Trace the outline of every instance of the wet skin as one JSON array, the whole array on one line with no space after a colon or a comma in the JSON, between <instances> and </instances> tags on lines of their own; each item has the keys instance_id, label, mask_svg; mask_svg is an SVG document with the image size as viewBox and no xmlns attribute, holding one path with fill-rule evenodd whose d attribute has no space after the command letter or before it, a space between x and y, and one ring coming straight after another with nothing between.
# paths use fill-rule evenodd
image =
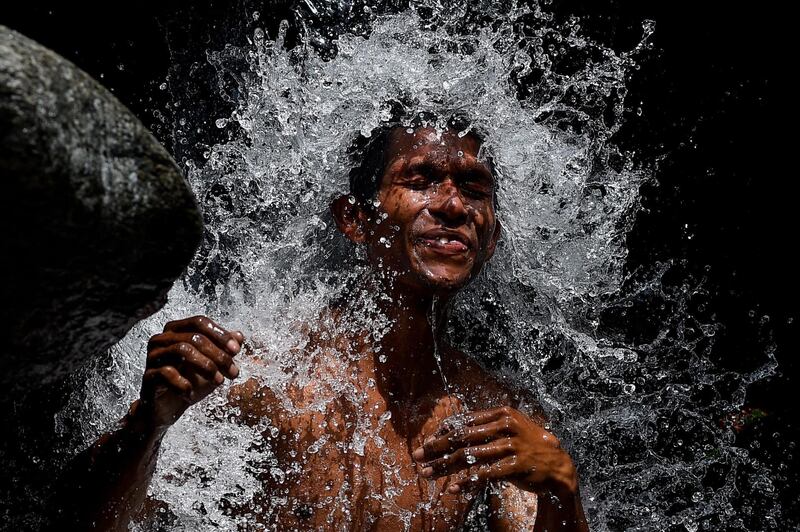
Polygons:
<instances>
[{"instance_id":1,"label":"wet skin","mask_svg":"<svg viewBox=\"0 0 800 532\"><path fill-rule=\"evenodd\" d=\"M231 389L230 400L242 414L242 423L268 418L285 433L296 435L278 446L278 454L294 452L293 445L318 439L319 425L343 425L354 407L376 421L386 412L393 414L381 437L404 482L391 505L413 512L412 530L448 530L460 524L470 506L463 493L473 493L488 482L498 486L490 500L492 529L588 530L581 507L575 466L555 436L543 427L543 419L530 409L524 414L518 407L526 398L490 377L460 352L440 345L441 371L461 396L453 396L433 374L437 371L435 337L428 319L434 301L438 301L434 319L443 324L450 298L479 273L493 253L501 230L495 214L494 179L487 165L478 159L480 144L475 136L418 128L411 134L399 127L392 132L384 156L385 169L375 205L352 203L348 197L338 198L331 206L339 231L356 244L366 246L371 265L380 274L377 289L387 291L391 302L383 310L394 324L381 341L382 352L392 354L385 363L378 363L375 351L357 338L336 338L318 344L316 367L322 380L333 377L323 369L342 364L336 354L342 343L361 354L343 376L364 393L364 405L345 405L333 397L325 414L289 415L271 393L252 379ZM162 436L189 406L203 399L225 380L239 376L234 357L241 351L244 335L238 331L228 331L204 316L168 323L163 333L151 337L141 395L118 431L101 438L89 452L89 469L105 475L102 501L91 516L97 529L122 529L142 507ZM290 480L289 494L318 501L323 495L321 484L335 492L353 481L336 473L359 458L335 452L336 431L330 428L331 444L304 465L306 474ZM401 524L371 499L369 489L361 496L351 494L349 505L363 509L364 517L347 516L351 527L393 531ZM288 526L333 527L325 515L299 515L297 509L287 508L264 522L280 520ZM388 482L382 464L359 461L367 488ZM299 403L310 396L325 394L317 388L292 391L292 400ZM265 479L265 495L272 489Z\"/></svg>"}]
</instances>

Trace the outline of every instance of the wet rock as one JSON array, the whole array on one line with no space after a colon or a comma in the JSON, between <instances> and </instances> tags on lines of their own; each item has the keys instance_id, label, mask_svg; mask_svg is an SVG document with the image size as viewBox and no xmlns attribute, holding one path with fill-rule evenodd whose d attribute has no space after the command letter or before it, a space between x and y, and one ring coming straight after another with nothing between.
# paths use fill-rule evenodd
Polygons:
<instances>
[{"instance_id":1,"label":"wet rock","mask_svg":"<svg viewBox=\"0 0 800 532\"><path fill-rule=\"evenodd\" d=\"M5 274L0 282L3 303L0 318L7 339L1 353L5 371L0 372L0 394L16 393L54 383L86 359L101 353L122 336L135 322L158 309L168 288L191 258L201 235L202 221L194 198L175 162L143 125L110 93L74 65L22 35L0 25L0 167L3 173L0 222L4 237Z\"/></svg>"},{"instance_id":2,"label":"wet rock","mask_svg":"<svg viewBox=\"0 0 800 532\"><path fill-rule=\"evenodd\" d=\"M0 350L0 422L6 429L0 441L0 516L12 530L45 529L46 493L59 465L57 438L69 438L70 434L56 434L53 418L69 396L71 381L65 378L90 359L100 357L138 321L162 307L168 289L192 257L202 233L202 219L192 193L175 162L143 125L103 87L65 59L10 29L0 26L0 216L2 234L4 273L0 279L2 342Z\"/></svg>"}]
</instances>

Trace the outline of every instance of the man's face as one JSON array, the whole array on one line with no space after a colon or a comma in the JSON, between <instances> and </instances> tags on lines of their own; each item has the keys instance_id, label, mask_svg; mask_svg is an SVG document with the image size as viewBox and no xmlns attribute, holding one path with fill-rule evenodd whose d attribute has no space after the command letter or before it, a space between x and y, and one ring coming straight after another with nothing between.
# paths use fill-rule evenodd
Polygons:
<instances>
[{"instance_id":1,"label":"man's face","mask_svg":"<svg viewBox=\"0 0 800 532\"><path fill-rule=\"evenodd\" d=\"M483 265L493 254L499 231L494 208L494 179L489 168L477 159L479 142L473 135L458 136L453 130L438 135L434 129L416 128L412 134L403 128L396 128L390 135L385 155L386 168L378 192L379 205L367 226L366 242L373 265L394 275L399 285L409 289L452 291L463 286L478 273Z\"/></svg>"}]
</instances>

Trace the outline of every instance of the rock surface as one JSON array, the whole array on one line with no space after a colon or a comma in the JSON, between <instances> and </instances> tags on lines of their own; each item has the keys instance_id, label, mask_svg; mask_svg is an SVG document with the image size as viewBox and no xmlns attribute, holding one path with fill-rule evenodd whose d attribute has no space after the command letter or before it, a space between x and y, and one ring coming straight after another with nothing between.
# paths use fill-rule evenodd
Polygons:
<instances>
[{"instance_id":1,"label":"rock surface","mask_svg":"<svg viewBox=\"0 0 800 532\"><path fill-rule=\"evenodd\" d=\"M0 198L0 223L4 236L5 275L0 283L3 303L0 316L7 339L1 352L5 371L0 372L0 394L51 384L88 357L101 353L122 336L135 322L159 308L164 294L191 258L202 232L202 221L192 192L174 161L143 125L110 93L74 65L22 35L0 25L0 164L3 192Z\"/></svg>"},{"instance_id":2,"label":"rock surface","mask_svg":"<svg viewBox=\"0 0 800 532\"><path fill-rule=\"evenodd\" d=\"M89 360L100 357L138 321L162 307L166 293L192 257L202 235L202 218L192 192L174 161L143 125L109 92L70 62L14 31L0 25L0 227L2 231L4 272L0 282L0 322L4 334L0 351L0 423L5 429L0 444L0 520L12 530L46 530L48 488L63 461L55 453L57 439L71 436L55 430L54 416L63 406L70 393L68 376Z\"/></svg>"}]
</instances>

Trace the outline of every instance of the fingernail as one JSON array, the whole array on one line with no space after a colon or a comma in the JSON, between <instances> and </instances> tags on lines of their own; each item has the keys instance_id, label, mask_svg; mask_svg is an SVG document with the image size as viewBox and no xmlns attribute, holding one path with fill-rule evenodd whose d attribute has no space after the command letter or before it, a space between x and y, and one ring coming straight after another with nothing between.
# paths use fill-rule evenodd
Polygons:
<instances>
[{"instance_id":1,"label":"fingernail","mask_svg":"<svg viewBox=\"0 0 800 532\"><path fill-rule=\"evenodd\" d=\"M432 467L424 467L421 472L421 476L426 477L428 477L432 475L433 471Z\"/></svg>"},{"instance_id":2,"label":"fingernail","mask_svg":"<svg viewBox=\"0 0 800 532\"><path fill-rule=\"evenodd\" d=\"M454 484L448 487L448 491L451 493L457 493L460 491L460 487L458 484Z\"/></svg>"},{"instance_id":3,"label":"fingernail","mask_svg":"<svg viewBox=\"0 0 800 532\"><path fill-rule=\"evenodd\" d=\"M244 340L244 334L240 331L235 331L234 333L239 339L240 342Z\"/></svg>"},{"instance_id":4,"label":"fingernail","mask_svg":"<svg viewBox=\"0 0 800 532\"><path fill-rule=\"evenodd\" d=\"M424 449L421 447L413 451L412 456L415 460L421 460L424 456Z\"/></svg>"},{"instance_id":5,"label":"fingernail","mask_svg":"<svg viewBox=\"0 0 800 532\"><path fill-rule=\"evenodd\" d=\"M229 339L226 345L228 350L234 353L238 353L239 349L240 351L240 346L238 342L237 341L233 339Z\"/></svg>"},{"instance_id":6,"label":"fingernail","mask_svg":"<svg viewBox=\"0 0 800 532\"><path fill-rule=\"evenodd\" d=\"M230 367L229 371L232 378L236 378L238 376L240 371L238 367L234 364L233 363Z\"/></svg>"},{"instance_id":7,"label":"fingernail","mask_svg":"<svg viewBox=\"0 0 800 532\"><path fill-rule=\"evenodd\" d=\"M214 380L216 384L221 384L224 380L224 376L218 371L215 373Z\"/></svg>"},{"instance_id":8,"label":"fingernail","mask_svg":"<svg viewBox=\"0 0 800 532\"><path fill-rule=\"evenodd\" d=\"M423 445L426 445L434 441L436 439L432 436L428 436L423 442Z\"/></svg>"}]
</instances>

